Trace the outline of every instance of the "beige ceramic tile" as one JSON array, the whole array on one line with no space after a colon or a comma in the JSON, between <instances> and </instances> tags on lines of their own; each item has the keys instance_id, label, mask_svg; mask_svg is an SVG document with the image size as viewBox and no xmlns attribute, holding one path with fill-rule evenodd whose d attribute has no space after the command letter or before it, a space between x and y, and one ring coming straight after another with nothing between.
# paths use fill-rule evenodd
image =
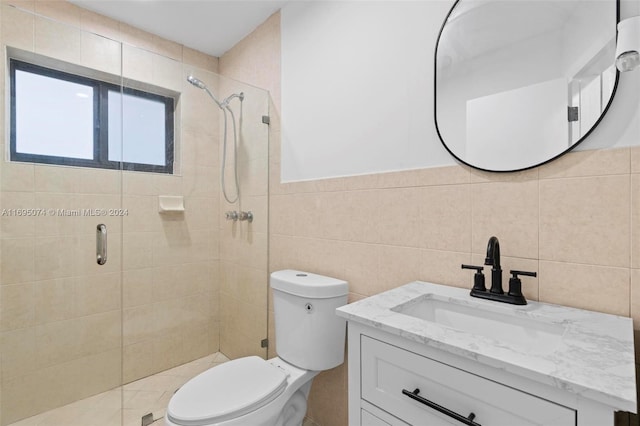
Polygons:
<instances>
[{"instance_id":1,"label":"beige ceramic tile","mask_svg":"<svg viewBox=\"0 0 640 426\"><path fill-rule=\"evenodd\" d=\"M388 246L380 246L378 256L378 264L377 268L378 272L378 287L375 292L369 294L374 294L394 288L419 279L421 274L421 269L422 253L420 249L404 247Z\"/></svg>"},{"instance_id":2,"label":"beige ceramic tile","mask_svg":"<svg viewBox=\"0 0 640 426\"><path fill-rule=\"evenodd\" d=\"M105 72L117 76L121 73L121 44L105 37L85 32L81 33L81 63L88 68Z\"/></svg>"},{"instance_id":3,"label":"beige ceramic tile","mask_svg":"<svg viewBox=\"0 0 640 426\"><path fill-rule=\"evenodd\" d=\"M473 183L502 182L528 182L537 180L539 175L538 168L535 168L523 171L517 172L500 173L483 171L466 166L459 166L466 168L470 173L470 182Z\"/></svg>"},{"instance_id":4,"label":"beige ceramic tile","mask_svg":"<svg viewBox=\"0 0 640 426\"><path fill-rule=\"evenodd\" d=\"M29 373L36 369L36 340L35 329L32 327L27 327L10 331L0 332L0 342L2 345L2 356L3 360L2 367L2 374L4 379L20 376Z\"/></svg>"},{"instance_id":5,"label":"beige ceramic tile","mask_svg":"<svg viewBox=\"0 0 640 426\"><path fill-rule=\"evenodd\" d=\"M81 28L86 31L114 40L120 40L119 22L112 19L94 12L82 8L81 15Z\"/></svg>"},{"instance_id":6,"label":"beige ceramic tile","mask_svg":"<svg viewBox=\"0 0 640 426\"><path fill-rule=\"evenodd\" d=\"M381 287L378 275L377 266L379 259L379 246L374 244L356 243L344 243L344 253L346 261L344 263L344 273L342 277L337 277L348 281L350 292L357 293L363 295L372 295L378 292Z\"/></svg>"},{"instance_id":7,"label":"beige ceramic tile","mask_svg":"<svg viewBox=\"0 0 640 426\"><path fill-rule=\"evenodd\" d=\"M344 193L344 207L336 206L337 209L344 209L346 214L340 216L341 222L335 225L342 227L342 236L345 240L357 242L376 243L380 242L381 214L379 206L380 192L376 190L360 190L358 191L350 191Z\"/></svg>"},{"instance_id":8,"label":"beige ceramic tile","mask_svg":"<svg viewBox=\"0 0 640 426\"><path fill-rule=\"evenodd\" d=\"M414 170L405 170L407 171L402 171L382 173L378 174L378 188L403 188L410 187L419 185L417 179L419 174Z\"/></svg>"},{"instance_id":9,"label":"beige ceramic tile","mask_svg":"<svg viewBox=\"0 0 640 426\"><path fill-rule=\"evenodd\" d=\"M420 200L419 208L420 212L420 230L415 232L422 237L421 247L431 249L463 252L471 249L471 195L469 185L447 185L445 186L431 186L423 188L419 194Z\"/></svg>"},{"instance_id":10,"label":"beige ceramic tile","mask_svg":"<svg viewBox=\"0 0 640 426\"><path fill-rule=\"evenodd\" d=\"M33 164L12 162L3 162L1 168L1 185L2 191L34 191L34 186L35 176Z\"/></svg>"},{"instance_id":11,"label":"beige ceramic tile","mask_svg":"<svg viewBox=\"0 0 640 426\"><path fill-rule=\"evenodd\" d=\"M629 269L544 261L540 261L539 281L540 291L540 301L601 312L624 316L630 316L630 306L629 302L630 290L630 282Z\"/></svg>"},{"instance_id":12,"label":"beige ceramic tile","mask_svg":"<svg viewBox=\"0 0 640 426\"><path fill-rule=\"evenodd\" d=\"M418 280L464 288L470 288L472 284L472 271L466 271L461 269L461 264L467 264L471 263L471 257L469 253L454 252L434 250L421 250L420 267Z\"/></svg>"},{"instance_id":13,"label":"beige ceramic tile","mask_svg":"<svg viewBox=\"0 0 640 426\"><path fill-rule=\"evenodd\" d=\"M124 270L140 269L152 267L154 262L153 257L154 247L155 233L143 232L128 232L123 235L123 266Z\"/></svg>"},{"instance_id":14,"label":"beige ceramic tile","mask_svg":"<svg viewBox=\"0 0 640 426\"><path fill-rule=\"evenodd\" d=\"M96 259L96 236L95 232L85 235L80 235L76 237L76 245L74 248L73 261L74 265L74 276L97 275L121 271L122 265L121 257L123 256L122 235L117 233L108 233L108 261L103 265L98 265ZM144 250L149 250L145 246Z\"/></svg>"},{"instance_id":15,"label":"beige ceramic tile","mask_svg":"<svg viewBox=\"0 0 640 426\"><path fill-rule=\"evenodd\" d=\"M15 7L26 11L35 12L35 0L6 0L2 2L4 7L4 5L10 6L8 5L15 6Z\"/></svg>"},{"instance_id":16,"label":"beige ceramic tile","mask_svg":"<svg viewBox=\"0 0 640 426\"><path fill-rule=\"evenodd\" d=\"M64 236L56 237L37 237L35 241L35 280L44 280L67 277L74 276L74 265L76 261L74 254L74 250L76 247L76 241L74 237Z\"/></svg>"},{"instance_id":17,"label":"beige ceramic tile","mask_svg":"<svg viewBox=\"0 0 640 426\"><path fill-rule=\"evenodd\" d=\"M158 212L158 197L154 196L122 196L122 208L126 210L126 215L122 217L123 232L160 232L162 229L162 224L160 216Z\"/></svg>"},{"instance_id":18,"label":"beige ceramic tile","mask_svg":"<svg viewBox=\"0 0 640 426\"><path fill-rule=\"evenodd\" d=\"M2 214L0 217L0 231L3 238L28 237L34 235L36 219L47 213L40 211L41 207L37 207L35 200L35 194L28 192L11 192L5 191L0 194L0 203L2 207Z\"/></svg>"},{"instance_id":19,"label":"beige ceramic tile","mask_svg":"<svg viewBox=\"0 0 640 426\"><path fill-rule=\"evenodd\" d=\"M150 304L129 308L123 310L123 328L124 338L123 343L126 347L133 344L149 340L155 338L160 337L163 333L156 327L154 307Z\"/></svg>"},{"instance_id":20,"label":"beige ceramic tile","mask_svg":"<svg viewBox=\"0 0 640 426\"><path fill-rule=\"evenodd\" d=\"M119 272L90 276L75 277L76 309L76 314L79 316L90 315L103 312L121 309L122 293L121 276Z\"/></svg>"},{"instance_id":21,"label":"beige ceramic tile","mask_svg":"<svg viewBox=\"0 0 640 426\"><path fill-rule=\"evenodd\" d=\"M2 6L2 28L0 29L2 37L2 41L8 46L14 47L28 51L34 51L34 45L35 19L32 14L19 10L13 7L6 7Z\"/></svg>"},{"instance_id":22,"label":"beige ceramic tile","mask_svg":"<svg viewBox=\"0 0 640 426\"><path fill-rule=\"evenodd\" d=\"M73 63L81 63L81 31L76 28L70 27L64 24L40 17L36 17L35 26L35 49L36 53L57 59ZM42 3L47 3L43 0Z\"/></svg>"},{"instance_id":23,"label":"beige ceramic tile","mask_svg":"<svg viewBox=\"0 0 640 426\"><path fill-rule=\"evenodd\" d=\"M552 178L575 177L608 175L621 174L628 174L630 162L630 148L619 148L617 149L601 150L579 151L571 152L555 160L540 167L539 170L540 179Z\"/></svg>"},{"instance_id":24,"label":"beige ceramic tile","mask_svg":"<svg viewBox=\"0 0 640 426\"><path fill-rule=\"evenodd\" d=\"M308 401L308 408L307 415L317 423L323 425L348 425L347 416L348 416L347 401L347 391L346 380L347 372L346 363L331 370L323 372L315 378Z\"/></svg>"},{"instance_id":25,"label":"beige ceramic tile","mask_svg":"<svg viewBox=\"0 0 640 426\"><path fill-rule=\"evenodd\" d=\"M0 306L0 330L5 331L32 326L35 322L34 287L34 283L23 283L25 284L7 285L0 286L0 298L2 301L2 306Z\"/></svg>"},{"instance_id":26,"label":"beige ceramic tile","mask_svg":"<svg viewBox=\"0 0 640 426\"><path fill-rule=\"evenodd\" d=\"M640 174L632 174L631 177L631 254L631 267L640 268Z\"/></svg>"},{"instance_id":27,"label":"beige ceramic tile","mask_svg":"<svg viewBox=\"0 0 640 426\"><path fill-rule=\"evenodd\" d=\"M631 167L631 173L640 173L640 147L636 146L636 147L630 147Z\"/></svg>"},{"instance_id":28,"label":"beige ceramic tile","mask_svg":"<svg viewBox=\"0 0 640 426\"><path fill-rule=\"evenodd\" d=\"M417 184L420 186L441 185L461 184L470 183L470 172L468 168L458 165L453 166L439 167L420 169L413 171L416 175Z\"/></svg>"},{"instance_id":29,"label":"beige ceramic tile","mask_svg":"<svg viewBox=\"0 0 640 426\"><path fill-rule=\"evenodd\" d=\"M499 182L471 185L472 213L472 252L477 253L485 253L490 236L496 236L500 241L502 255L534 259L538 257L538 181L532 181L517 182Z\"/></svg>"},{"instance_id":30,"label":"beige ceramic tile","mask_svg":"<svg viewBox=\"0 0 640 426\"><path fill-rule=\"evenodd\" d=\"M76 304L74 278L63 278L54 280L40 281L34 283L35 324L40 324L68 319L74 316Z\"/></svg>"},{"instance_id":31,"label":"beige ceramic tile","mask_svg":"<svg viewBox=\"0 0 640 426\"><path fill-rule=\"evenodd\" d=\"M609 266L628 267L630 263L629 237L630 233L629 176L609 176L603 177L549 180L540 181L540 259Z\"/></svg>"},{"instance_id":32,"label":"beige ceramic tile","mask_svg":"<svg viewBox=\"0 0 640 426\"><path fill-rule=\"evenodd\" d=\"M187 65L192 65L209 71L216 72L218 71L218 63L219 59L217 58L190 48L185 46L183 48L183 56L182 61Z\"/></svg>"},{"instance_id":33,"label":"beige ceramic tile","mask_svg":"<svg viewBox=\"0 0 640 426\"><path fill-rule=\"evenodd\" d=\"M153 288L152 269L139 269L123 271L122 275L123 283L123 306L125 308L143 305L149 303Z\"/></svg>"},{"instance_id":34,"label":"beige ceramic tile","mask_svg":"<svg viewBox=\"0 0 640 426\"><path fill-rule=\"evenodd\" d=\"M88 168L80 168L78 169L74 169L77 173L77 192L85 194L120 194L122 189L121 172L117 170L94 169Z\"/></svg>"},{"instance_id":35,"label":"beige ceramic tile","mask_svg":"<svg viewBox=\"0 0 640 426\"><path fill-rule=\"evenodd\" d=\"M120 37L124 43L140 48L149 50L153 50L153 35L142 30L121 22L119 22Z\"/></svg>"},{"instance_id":36,"label":"beige ceramic tile","mask_svg":"<svg viewBox=\"0 0 640 426\"><path fill-rule=\"evenodd\" d=\"M40 165L35 165L35 191L40 192L67 193L72 193L76 191L78 178L77 173L77 169L68 167L58 166Z\"/></svg>"},{"instance_id":37,"label":"beige ceramic tile","mask_svg":"<svg viewBox=\"0 0 640 426\"><path fill-rule=\"evenodd\" d=\"M422 245L420 223L420 201L421 188L401 188L399 189L390 189L380 190L378 197L379 203L380 227L379 231L381 244L414 247L418 247Z\"/></svg>"},{"instance_id":38,"label":"beige ceramic tile","mask_svg":"<svg viewBox=\"0 0 640 426\"><path fill-rule=\"evenodd\" d=\"M36 0L35 5L35 11L37 14L42 15L57 21L76 27L80 27L80 20L82 9L75 5L66 1L58 0Z\"/></svg>"},{"instance_id":39,"label":"beige ceramic tile","mask_svg":"<svg viewBox=\"0 0 640 426\"><path fill-rule=\"evenodd\" d=\"M35 242L33 238L20 238L16 239L1 239L1 246L2 260L0 266L1 285L4 285L25 282L33 280L35 275Z\"/></svg>"}]
</instances>

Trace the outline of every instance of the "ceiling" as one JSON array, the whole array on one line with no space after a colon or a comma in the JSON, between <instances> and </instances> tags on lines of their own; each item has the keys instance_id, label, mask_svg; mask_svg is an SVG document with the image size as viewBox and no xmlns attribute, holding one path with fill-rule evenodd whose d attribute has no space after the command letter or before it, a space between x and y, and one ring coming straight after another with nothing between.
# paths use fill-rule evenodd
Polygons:
<instances>
[{"instance_id":1,"label":"ceiling","mask_svg":"<svg viewBox=\"0 0 640 426\"><path fill-rule=\"evenodd\" d=\"M219 57L241 40L285 4L288 0L87 0L69 0L74 4L136 27L208 54Z\"/></svg>"}]
</instances>

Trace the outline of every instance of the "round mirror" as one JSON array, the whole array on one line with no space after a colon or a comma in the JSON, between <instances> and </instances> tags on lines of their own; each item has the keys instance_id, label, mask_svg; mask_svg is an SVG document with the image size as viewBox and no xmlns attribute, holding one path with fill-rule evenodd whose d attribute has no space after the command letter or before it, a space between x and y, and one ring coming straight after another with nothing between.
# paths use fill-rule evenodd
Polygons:
<instances>
[{"instance_id":1,"label":"round mirror","mask_svg":"<svg viewBox=\"0 0 640 426\"><path fill-rule=\"evenodd\" d=\"M615 63L616 26L619 19L619 0L458 0L449 12L438 39L435 57L435 115L436 127L441 140L449 152L459 160L473 167L491 171L515 171L530 168L551 160L570 150L586 138L606 113L614 94L618 79Z\"/></svg>"}]
</instances>

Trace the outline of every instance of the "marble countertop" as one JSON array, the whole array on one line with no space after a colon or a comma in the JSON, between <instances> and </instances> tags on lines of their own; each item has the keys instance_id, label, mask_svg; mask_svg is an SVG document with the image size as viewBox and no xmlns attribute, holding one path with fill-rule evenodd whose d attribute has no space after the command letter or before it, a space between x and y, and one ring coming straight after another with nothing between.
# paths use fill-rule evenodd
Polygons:
<instances>
[{"instance_id":1,"label":"marble countertop","mask_svg":"<svg viewBox=\"0 0 640 426\"><path fill-rule=\"evenodd\" d=\"M337 309L338 316L454 354L600 402L617 410L636 412L635 360L633 338L633 324L631 319L612 315L531 301L527 305L519 306L474 298L469 295L469 290L417 281L386 292L375 295ZM533 321L547 324L557 330L562 330L552 348L536 350L511 342L501 341L488 335L473 333L391 310L414 303L416 298L434 297L438 300L485 311L494 316L505 314L505 323Z\"/></svg>"}]
</instances>

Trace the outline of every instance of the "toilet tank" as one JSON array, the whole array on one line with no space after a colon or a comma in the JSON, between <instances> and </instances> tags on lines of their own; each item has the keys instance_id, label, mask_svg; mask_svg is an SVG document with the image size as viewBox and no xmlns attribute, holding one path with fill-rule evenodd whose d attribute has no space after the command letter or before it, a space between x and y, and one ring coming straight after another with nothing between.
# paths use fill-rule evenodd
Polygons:
<instances>
[{"instance_id":1,"label":"toilet tank","mask_svg":"<svg viewBox=\"0 0 640 426\"><path fill-rule=\"evenodd\" d=\"M276 340L276 349L279 357L291 364L303 369L320 371L333 368L343 363L344 359L345 343L346 321L335 314L336 308L347 304L348 286L347 282L333 278L295 270L283 270L272 273L270 282L273 294Z\"/></svg>"}]
</instances>

